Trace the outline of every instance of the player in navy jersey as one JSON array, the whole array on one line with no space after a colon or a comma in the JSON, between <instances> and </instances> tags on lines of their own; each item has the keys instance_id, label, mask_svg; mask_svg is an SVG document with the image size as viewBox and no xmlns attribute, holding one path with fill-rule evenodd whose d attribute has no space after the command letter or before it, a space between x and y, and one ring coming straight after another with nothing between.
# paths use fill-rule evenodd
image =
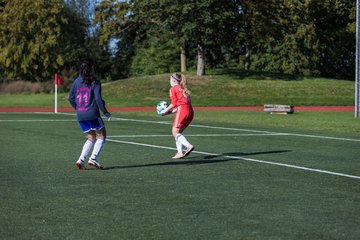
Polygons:
<instances>
[{"instance_id":1,"label":"player in navy jersey","mask_svg":"<svg viewBox=\"0 0 360 240\"><path fill-rule=\"evenodd\" d=\"M105 102L102 98L101 91L101 85L100 81L95 79L94 63L92 59L86 58L81 63L79 75L74 81L70 90L68 99L73 108L76 110L77 119L83 131L87 137L87 141L85 142L80 156L76 163L79 170L85 170L85 161L91 149L93 148L88 164L99 169L103 168L102 164L97 159L105 142L106 136L106 130L105 125L100 115L100 110L110 121L111 116L105 106Z\"/></svg>"}]
</instances>

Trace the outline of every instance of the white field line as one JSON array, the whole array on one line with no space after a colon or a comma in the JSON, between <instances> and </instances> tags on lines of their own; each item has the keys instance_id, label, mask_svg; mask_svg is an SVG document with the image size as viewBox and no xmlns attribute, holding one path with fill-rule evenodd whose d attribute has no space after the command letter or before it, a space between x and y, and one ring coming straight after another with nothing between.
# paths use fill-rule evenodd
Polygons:
<instances>
[{"instance_id":1,"label":"white field line","mask_svg":"<svg viewBox=\"0 0 360 240\"><path fill-rule=\"evenodd\" d=\"M351 141L356 142L360 142L360 139L346 138L335 137L316 135L290 133L274 132L257 130L249 129L233 128L221 127L202 125L191 124L190 126L193 127L224 130L235 131L251 132L255 133L274 134L280 136L296 136L301 137L316 138L332 140ZM172 125L172 121L162 121L140 120L136 119L120 118L114 117L113 116L112 121L124 121L135 122L148 123L157 124ZM56 114L76 116L75 115L74 113L73 113L57 113ZM0 122L3 121L13 121L11 120L0 120ZM71 121L69 120L57 120L60 121ZM47 121L52 121L50 120L43 120L44 122ZM55 114L55 113L48 113L51 114ZM32 120L35 121L40 121L38 120ZM16 121L20 121L22 120L18 120Z\"/></svg>"},{"instance_id":2,"label":"white field line","mask_svg":"<svg viewBox=\"0 0 360 240\"><path fill-rule=\"evenodd\" d=\"M360 139L346 138L335 137L316 135L301 134L293 133L273 132L269 131L265 131L249 129L234 128L222 127L211 126L203 125L191 124L190 127L204 128L211 129L215 129L232 131L236 131L251 132L255 133L272 134L281 136L295 136L304 137L317 138L333 140L352 141L356 142L360 142ZM145 123L150 123L159 124L172 125L172 121L159 121L141 120L135 119L117 118L113 118L113 120L124 121L140 122Z\"/></svg>"},{"instance_id":3,"label":"white field line","mask_svg":"<svg viewBox=\"0 0 360 240\"><path fill-rule=\"evenodd\" d=\"M41 119L35 120L37 119L33 119L29 120L31 119L25 120L27 119L23 119L21 120L18 119L14 120L0 120L0 122L73 122L77 121L74 119L62 119L64 120L56 119L58 120L54 119L50 119L46 120L45 119Z\"/></svg>"},{"instance_id":4,"label":"white field line","mask_svg":"<svg viewBox=\"0 0 360 240\"><path fill-rule=\"evenodd\" d=\"M53 112L0 112L0 115L15 114L21 115L28 114L56 114Z\"/></svg>"},{"instance_id":5,"label":"white field line","mask_svg":"<svg viewBox=\"0 0 360 240\"><path fill-rule=\"evenodd\" d=\"M360 142L360 139L345 138L333 137L317 135L300 134L294 133L290 133L274 132L257 130L245 129L232 128L220 127L215 127L203 125L190 125L193 127L207 128L218 129L226 130L239 131L244 131L262 133L275 134L279 135L288 136L298 136L303 137L318 138L325 139L336 140L351 141Z\"/></svg>"},{"instance_id":6,"label":"white field line","mask_svg":"<svg viewBox=\"0 0 360 240\"><path fill-rule=\"evenodd\" d=\"M231 159L235 159L254 162L279 166L315 172L333 175L351 178L356 179L360 179L360 176L346 174L340 173L324 170L293 165L273 162L255 159L233 156L212 153L196 151L192 152L196 153L209 156L219 156ZM266 135L270 135L272 134L276 135L309 137L314 138L318 138L335 140L352 141L360 141L360 139L341 138L324 136L312 135L274 132L245 129L234 128L218 127L202 125L192 125L190 126L195 127L217 129L237 131L242 131L262 133ZM117 140L109 139L108 137L107 141L112 142L142 146L156 148L172 150L177 150L174 148L170 147L147 144L132 142ZM165 124L170 125L173 123L169 121L157 121L141 120L133 119L117 118L113 118L113 120L124 121L128 121L148 123ZM50 121L77 121L75 120L42 120L43 122ZM74 116L76 114L68 113L58 113L56 114L70 115ZM0 120L3 121L15 121L13 120ZM38 120L27 120L30 121L40 121ZM15 120L18 121L23 121L21 120ZM53 112L49 114L54 114Z\"/></svg>"},{"instance_id":7,"label":"white field line","mask_svg":"<svg viewBox=\"0 0 360 240\"><path fill-rule=\"evenodd\" d=\"M309 168L295 165L279 163L268 161L261 160L257 159L247 158L242 157L225 155L213 153L197 151L193 151L193 153L195 153L208 156L213 156L224 157L224 158L240 160L254 162L272 165L279 166L296 169L307 171L320 173L344 177L355 179L360 179L360 176L352 175L341 173L324 170L313 168ZM135 142L123 141L119 140L107 139L107 141L119 143L126 144L141 146L155 148L171 150L175 150L176 152L176 148L169 147L156 145L140 143Z\"/></svg>"},{"instance_id":8,"label":"white field line","mask_svg":"<svg viewBox=\"0 0 360 240\"><path fill-rule=\"evenodd\" d=\"M260 134L186 134L187 137L215 137L242 136L271 136L284 135L282 134L272 134L268 133L264 134L258 133ZM155 135L148 134L150 135L120 135L108 136L108 138L137 138L156 137L174 137L170 134L161 134Z\"/></svg>"}]
</instances>

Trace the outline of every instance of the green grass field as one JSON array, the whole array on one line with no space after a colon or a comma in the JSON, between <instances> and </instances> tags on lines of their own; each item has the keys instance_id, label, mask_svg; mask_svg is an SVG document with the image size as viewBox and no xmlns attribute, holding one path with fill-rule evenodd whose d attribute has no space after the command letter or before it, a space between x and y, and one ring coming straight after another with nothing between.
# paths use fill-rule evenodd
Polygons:
<instances>
[{"instance_id":1,"label":"green grass field","mask_svg":"<svg viewBox=\"0 0 360 240\"><path fill-rule=\"evenodd\" d=\"M78 171L74 164L78 157L85 139L73 115L69 114L0 113L0 125L2 132L0 158L0 193L0 231L1 239L325 239L357 239L360 235L359 225L360 175L360 144L359 123L351 113L297 113L285 116L272 115L261 112L231 111L210 112L197 111L194 121L184 134L197 148L188 158L176 161L171 159L175 152L175 145L171 133L172 116L162 118L151 112L115 113L113 121L107 123L108 139L100 158L106 169Z\"/></svg>"}]
</instances>

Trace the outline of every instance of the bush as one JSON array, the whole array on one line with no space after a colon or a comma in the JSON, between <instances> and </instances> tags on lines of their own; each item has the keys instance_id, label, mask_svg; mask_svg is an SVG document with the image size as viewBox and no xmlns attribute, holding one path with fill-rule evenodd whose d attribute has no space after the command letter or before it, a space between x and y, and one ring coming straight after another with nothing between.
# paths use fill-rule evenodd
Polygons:
<instances>
[{"instance_id":1,"label":"bush","mask_svg":"<svg viewBox=\"0 0 360 240\"><path fill-rule=\"evenodd\" d=\"M0 88L1 92L12 94L17 93L40 93L41 91L41 87L40 83L33 83L21 80L20 81L16 81L8 83L3 83Z\"/></svg>"},{"instance_id":2,"label":"bush","mask_svg":"<svg viewBox=\"0 0 360 240\"><path fill-rule=\"evenodd\" d=\"M12 94L25 93L34 94L44 92L48 93L52 91L54 87L52 86L54 85L48 82L46 83L32 82L21 80L17 80L19 81L8 82L10 83L4 83L0 84L0 92L3 93Z\"/></svg>"}]
</instances>

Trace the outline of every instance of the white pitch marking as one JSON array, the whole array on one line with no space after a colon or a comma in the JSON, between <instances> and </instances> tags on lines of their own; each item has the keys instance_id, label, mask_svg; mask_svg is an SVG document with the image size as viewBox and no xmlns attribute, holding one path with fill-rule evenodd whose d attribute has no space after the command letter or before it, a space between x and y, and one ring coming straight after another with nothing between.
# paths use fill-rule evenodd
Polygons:
<instances>
[{"instance_id":1,"label":"white pitch marking","mask_svg":"<svg viewBox=\"0 0 360 240\"><path fill-rule=\"evenodd\" d=\"M295 165L279 163L274 162L255 159L242 157L225 155L206 152L197 151L193 151L193 153L196 153L209 156L213 156L224 157L230 159L236 159L246 161L255 162L259 163L272 165L286 167L291 168L320 173L338 176L350 178L355 179L360 179L360 176L353 175L335 172L324 170L313 168L309 168ZM156 145L148 144L133 142L123 141L119 140L107 139L107 141L126 144L142 146L147 147L163 149L172 150L176 150L176 148L169 147Z\"/></svg>"},{"instance_id":2,"label":"white pitch marking","mask_svg":"<svg viewBox=\"0 0 360 240\"><path fill-rule=\"evenodd\" d=\"M28 120L30 119L26 120L26 119L21 120L17 119L18 120L0 120L0 122L74 122L77 120L71 119L62 120L48 119L49 120L42 119L34 120L36 119Z\"/></svg>"},{"instance_id":3,"label":"white pitch marking","mask_svg":"<svg viewBox=\"0 0 360 240\"><path fill-rule=\"evenodd\" d=\"M202 128L217 129L224 130L237 131L254 132L261 133L276 134L280 136L296 136L303 137L316 138L334 140L351 141L356 142L360 142L360 139L347 138L333 137L317 135L312 135L302 134L290 133L274 132L257 130L247 129L233 128L221 127L202 125L191 124L190 127L197 127ZM161 124L170 125L173 123L170 121L158 121L142 120L134 119L120 118L114 117L113 116L112 121L128 121L137 122L148 123ZM59 114L66 115L70 115L74 116L76 114L70 113L56 113Z\"/></svg>"},{"instance_id":4,"label":"white pitch marking","mask_svg":"<svg viewBox=\"0 0 360 240\"><path fill-rule=\"evenodd\" d=\"M256 162L273 165L281 166L298 169L315 172L323 173L333 175L341 176L351 178L360 179L360 176L346 174L328 171L319 169L309 168L294 165L279 163L260 160L255 159L224 155L204 152L194 151L195 153L212 156L220 156L232 159L238 159L248 161ZM287 133L280 133L264 131L245 129L218 127L202 125L191 125L192 127L196 127L207 128L229 130L254 132L265 133L266 136L272 134L276 135L309 137L314 138L319 138L336 140L353 141L360 141L360 139L341 138L324 136L312 135L301 134ZM177 150L175 148L139 143L133 142L129 142L117 140L107 139L107 141L128 144L157 148L173 150ZM127 121L142 122L147 123L168 124L172 124L171 122L142 120L133 119L117 118L113 118L113 120ZM76 121L74 120L41 120L44 121ZM59 113L57 114L70 115L76 115L69 113ZM27 121L40 121L38 120L24 120ZM1 121L14 121L12 120L0 120ZM23 121L21 120L15 120L18 121Z\"/></svg>"},{"instance_id":5,"label":"white pitch marking","mask_svg":"<svg viewBox=\"0 0 360 240\"><path fill-rule=\"evenodd\" d=\"M275 134L281 136L294 136L305 137L316 138L333 140L352 141L356 142L360 142L360 139L347 138L333 137L317 135L312 135L302 134L292 133L274 132L258 130L248 129L234 128L220 127L203 125L191 124L190 127L206 128L211 129L227 130L234 131L241 131L258 133L271 134ZM164 124L171 125L172 123L173 122L165 121L159 121L139 120L135 119L117 118L113 118L114 120L140 122L147 123Z\"/></svg>"},{"instance_id":6,"label":"white pitch marking","mask_svg":"<svg viewBox=\"0 0 360 240\"><path fill-rule=\"evenodd\" d=\"M186 136L195 137L215 137L240 136L271 136L284 135L282 134L267 134L269 133L264 134L258 133L260 134L186 134ZM110 138L137 138L156 137L173 137L172 135L168 134L164 134L160 135L160 134L158 135L121 135L107 136Z\"/></svg>"},{"instance_id":7,"label":"white pitch marking","mask_svg":"<svg viewBox=\"0 0 360 240\"><path fill-rule=\"evenodd\" d=\"M334 137L315 135L299 134L295 133L291 133L273 132L257 130L246 129L232 128L221 127L217 127L202 125L190 125L193 127L207 128L218 129L226 130L241 131L256 132L261 133L276 134L286 136L293 136L308 137L315 138L328 139L335 140L352 141L356 141L360 142L360 139L342 138L338 137Z\"/></svg>"}]
</instances>

